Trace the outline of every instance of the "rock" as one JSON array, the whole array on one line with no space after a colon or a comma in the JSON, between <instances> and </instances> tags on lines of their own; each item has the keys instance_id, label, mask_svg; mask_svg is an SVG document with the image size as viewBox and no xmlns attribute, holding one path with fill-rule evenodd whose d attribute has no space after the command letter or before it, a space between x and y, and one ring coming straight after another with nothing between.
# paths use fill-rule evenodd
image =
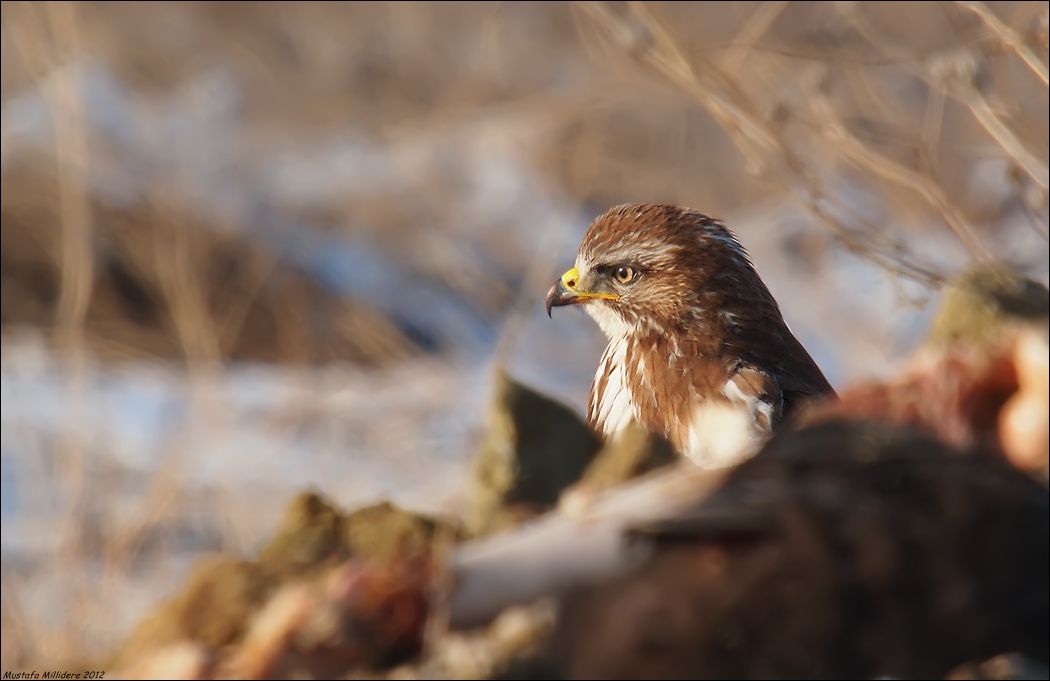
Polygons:
<instances>
[{"instance_id":1,"label":"rock","mask_svg":"<svg viewBox=\"0 0 1050 681\"><path fill-rule=\"evenodd\" d=\"M430 551L439 530L444 530L452 540L462 538L460 527L422 515L402 510L387 501L350 513L344 520L343 539L351 555L382 559L398 555L411 555Z\"/></svg>"},{"instance_id":2,"label":"rock","mask_svg":"<svg viewBox=\"0 0 1050 681\"><path fill-rule=\"evenodd\" d=\"M558 504L569 513L581 513L583 506L592 502L598 495L623 483L680 460L672 445L665 438L649 432L638 424L632 424L607 441L583 474L581 480L566 491Z\"/></svg>"},{"instance_id":3,"label":"rock","mask_svg":"<svg viewBox=\"0 0 1050 681\"><path fill-rule=\"evenodd\" d=\"M201 561L195 568L183 592L141 621L109 667L121 667L130 658L139 657L144 650L160 650L177 643L186 641L202 645L209 650L217 650L238 642L243 636L250 618L275 591L279 583L273 574L253 562L220 557Z\"/></svg>"},{"instance_id":4,"label":"rock","mask_svg":"<svg viewBox=\"0 0 1050 681\"><path fill-rule=\"evenodd\" d=\"M476 458L472 473L469 529L475 535L486 534L552 508L564 489L579 479L601 446L600 441L577 415L565 406L517 382L500 372L496 377L496 390L489 423L489 430Z\"/></svg>"},{"instance_id":5,"label":"rock","mask_svg":"<svg viewBox=\"0 0 1050 681\"><path fill-rule=\"evenodd\" d=\"M981 347L998 341L1002 335L1018 328L1029 327L1042 328L1045 332L1050 314L1050 291L1040 283L1007 270L998 269L974 268L948 285L926 340L927 346L937 348L955 342Z\"/></svg>"},{"instance_id":6,"label":"rock","mask_svg":"<svg viewBox=\"0 0 1050 681\"><path fill-rule=\"evenodd\" d=\"M197 668L201 678L286 678L293 675L325 678L359 668L387 668L414 656L421 649L432 586L433 543L441 533L455 539L459 529L442 521L402 510L385 502L345 515L316 492L304 492L291 501L280 529L253 562L220 557L199 563L183 592L143 620L106 667L133 676L138 669L160 674L150 659L172 660L172 669Z\"/></svg>"},{"instance_id":7,"label":"rock","mask_svg":"<svg viewBox=\"0 0 1050 681\"><path fill-rule=\"evenodd\" d=\"M258 563L278 573L301 573L330 559L342 560L350 557L350 553L345 544L343 535L345 518L339 511L318 494L314 492L304 492L296 496L288 506L281 526L275 535L259 552Z\"/></svg>"}]
</instances>

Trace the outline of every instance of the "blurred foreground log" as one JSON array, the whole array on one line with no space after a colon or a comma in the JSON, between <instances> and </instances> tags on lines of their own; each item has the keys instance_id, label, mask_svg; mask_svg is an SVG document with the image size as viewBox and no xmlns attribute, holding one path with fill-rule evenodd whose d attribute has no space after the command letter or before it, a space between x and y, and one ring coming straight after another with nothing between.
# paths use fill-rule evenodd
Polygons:
<instances>
[{"instance_id":1,"label":"blurred foreground log","mask_svg":"<svg viewBox=\"0 0 1050 681\"><path fill-rule=\"evenodd\" d=\"M838 418L777 435L755 458L741 465L715 494L672 518L635 527L631 534L651 547L652 558L632 575L581 588L564 603L559 631L554 636L559 666L568 678L937 678L966 661L1017 651L1046 665L1050 638L1050 505L1046 489L999 458L952 448L927 435L876 422Z\"/></svg>"},{"instance_id":2,"label":"blurred foreground log","mask_svg":"<svg viewBox=\"0 0 1050 681\"><path fill-rule=\"evenodd\" d=\"M646 555L644 548L630 545L624 541L624 532L631 523L674 515L716 487L726 475L726 470L702 470L687 461L668 469L664 469L627 484L594 501L585 510L566 513L560 510L526 524L510 532L463 545L455 553L452 567L455 577L455 588L450 607L451 626L467 628L487 624L506 607L529 603L543 596L557 595L580 583L621 573L639 565Z\"/></svg>"}]
</instances>

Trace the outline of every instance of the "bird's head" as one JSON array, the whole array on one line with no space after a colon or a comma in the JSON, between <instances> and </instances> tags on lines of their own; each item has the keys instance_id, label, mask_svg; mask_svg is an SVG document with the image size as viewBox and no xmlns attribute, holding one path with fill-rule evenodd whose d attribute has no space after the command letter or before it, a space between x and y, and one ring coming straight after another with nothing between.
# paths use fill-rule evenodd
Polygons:
<instances>
[{"instance_id":1,"label":"bird's head","mask_svg":"<svg viewBox=\"0 0 1050 681\"><path fill-rule=\"evenodd\" d=\"M663 332L695 322L703 323L704 310L724 309L723 297L741 284L748 285L757 277L742 247L721 223L695 211L668 205L629 204L613 208L595 220L586 232L573 267L550 290L545 301L549 316L553 307L581 304L610 338L623 337L637 330ZM720 300L709 300L717 294Z\"/></svg>"}]
</instances>

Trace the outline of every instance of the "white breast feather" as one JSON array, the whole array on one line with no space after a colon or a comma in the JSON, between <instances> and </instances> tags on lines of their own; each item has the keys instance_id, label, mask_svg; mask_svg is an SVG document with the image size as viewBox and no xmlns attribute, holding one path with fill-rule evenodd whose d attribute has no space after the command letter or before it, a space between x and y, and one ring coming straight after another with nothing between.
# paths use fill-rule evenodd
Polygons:
<instances>
[{"instance_id":1,"label":"white breast feather","mask_svg":"<svg viewBox=\"0 0 1050 681\"><path fill-rule=\"evenodd\" d=\"M624 428L636 417L632 396L625 376L625 362L627 343L622 339L617 342L610 343L603 354L596 377L608 373L608 378L604 391L600 394L595 395L595 403L592 407L592 420L597 430L607 439Z\"/></svg>"},{"instance_id":2,"label":"white breast feather","mask_svg":"<svg viewBox=\"0 0 1050 681\"><path fill-rule=\"evenodd\" d=\"M756 417L761 413L766 416L765 423L771 422L772 406L756 397L745 395L733 381L728 381L723 389L723 395L730 401L704 400L695 406L689 426L688 456L692 461L703 468L710 469L721 468L737 464L756 453L770 435L767 429L761 427Z\"/></svg>"},{"instance_id":3,"label":"white breast feather","mask_svg":"<svg viewBox=\"0 0 1050 681\"><path fill-rule=\"evenodd\" d=\"M757 426L749 411L737 404L705 399L695 406L689 428L689 448L686 454L690 460L705 469L715 469L734 465L753 455L765 440L765 435Z\"/></svg>"},{"instance_id":4,"label":"white breast feather","mask_svg":"<svg viewBox=\"0 0 1050 681\"><path fill-rule=\"evenodd\" d=\"M593 396L594 402L591 406L590 419L598 432L607 438L620 431L637 418L633 400L627 380L625 369L628 338L632 330L619 314L603 301L594 301L584 305L585 310L596 322L610 340L600 361L595 378L596 385L600 376L607 373L609 377L603 392ZM578 264L587 265L578 260Z\"/></svg>"}]
</instances>

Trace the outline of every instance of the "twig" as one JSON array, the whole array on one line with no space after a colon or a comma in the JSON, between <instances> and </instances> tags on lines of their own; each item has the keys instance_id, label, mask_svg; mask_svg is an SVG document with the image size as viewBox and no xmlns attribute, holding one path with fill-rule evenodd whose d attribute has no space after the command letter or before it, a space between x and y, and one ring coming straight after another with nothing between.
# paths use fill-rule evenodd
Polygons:
<instances>
[{"instance_id":1,"label":"twig","mask_svg":"<svg viewBox=\"0 0 1050 681\"><path fill-rule=\"evenodd\" d=\"M866 146L853 135L840 120L826 97L814 94L811 98L811 105L815 113L828 124L822 128L825 135L853 163L877 176L918 193L942 215L951 230L976 259L987 263L993 260L991 253L976 239L966 219L948 198L941 187L929 177L898 164Z\"/></svg>"},{"instance_id":2,"label":"twig","mask_svg":"<svg viewBox=\"0 0 1050 681\"><path fill-rule=\"evenodd\" d=\"M888 253L882 253L872 243L862 243L843 225L818 207L819 200L830 200L819 190L819 182L785 141L759 114L748 98L733 81L712 64L703 71L713 82L714 87L707 85L682 55L670 33L655 19L648 7L640 3L630 3L629 7L641 23L640 27L633 29L611 11L603 2L578 2L585 13L610 34L621 47L700 102L726 131L747 160L749 169L773 184L800 208L811 214L832 231L851 251L881 267L888 267L894 272L929 285L935 285L944 279L929 268L918 267L898 255L899 247L890 245ZM796 197L790 183L769 168L769 159L780 159L793 176L802 182L803 198Z\"/></svg>"},{"instance_id":3,"label":"twig","mask_svg":"<svg viewBox=\"0 0 1050 681\"><path fill-rule=\"evenodd\" d=\"M973 0L956 0L956 4L976 14L1004 45L1013 50L1042 81L1046 85L1050 84L1050 75L1047 67L1024 42L1017 32L1002 22L985 3Z\"/></svg>"},{"instance_id":4,"label":"twig","mask_svg":"<svg viewBox=\"0 0 1050 681\"><path fill-rule=\"evenodd\" d=\"M493 355L493 367L498 370L507 366L511 359L532 312L538 303L537 292L542 290L544 284L554 280L556 273L556 261L550 254L560 253L564 239L564 230L558 229L556 222L551 221L543 227L541 235L519 288L514 302L501 330Z\"/></svg>"},{"instance_id":5,"label":"twig","mask_svg":"<svg viewBox=\"0 0 1050 681\"><path fill-rule=\"evenodd\" d=\"M996 113L994 109L974 86L957 82L950 90L968 107L978 121L1020 168L1024 170L1044 192L1050 184L1050 172L1048 166L1027 150Z\"/></svg>"},{"instance_id":6,"label":"twig","mask_svg":"<svg viewBox=\"0 0 1050 681\"><path fill-rule=\"evenodd\" d=\"M939 89L966 105L976 119L1000 146L1044 191L1050 182L1050 173L1046 164L1026 149L1024 145L1001 119L992 106L976 87L977 69L976 57L968 48L960 52L941 54L925 61L885 41L855 8L846 14L853 28L872 45L933 88Z\"/></svg>"},{"instance_id":7,"label":"twig","mask_svg":"<svg viewBox=\"0 0 1050 681\"><path fill-rule=\"evenodd\" d=\"M922 158L925 165L926 173L932 175L938 156L938 149L943 121L945 99L943 90L939 88L929 87L927 97L927 103L924 116L921 139Z\"/></svg>"},{"instance_id":8,"label":"twig","mask_svg":"<svg viewBox=\"0 0 1050 681\"><path fill-rule=\"evenodd\" d=\"M757 41L764 35L788 5L787 1L779 0L767 0L754 11L747 21L728 46L729 54L720 61L720 69L729 77L734 77L740 66Z\"/></svg>"},{"instance_id":9,"label":"twig","mask_svg":"<svg viewBox=\"0 0 1050 681\"><path fill-rule=\"evenodd\" d=\"M86 477L83 432L87 386L84 326L94 283L94 263L90 209L84 185L88 167L88 148L80 97L78 72L79 38L75 5L71 2L43 3L42 16L36 14L36 5L25 3L12 17L20 26L9 32L30 69L38 77L41 92L52 112L57 176L58 206L61 232L60 287L54 338L56 348L62 356L64 401L68 411L64 428L56 444L68 507L64 525L58 532L66 560L65 586L70 589L66 603L71 613L60 636L66 648L56 653L69 655L73 652L67 645L76 638L70 628L78 618L84 621L88 589L81 573L73 568L83 538Z\"/></svg>"}]
</instances>

